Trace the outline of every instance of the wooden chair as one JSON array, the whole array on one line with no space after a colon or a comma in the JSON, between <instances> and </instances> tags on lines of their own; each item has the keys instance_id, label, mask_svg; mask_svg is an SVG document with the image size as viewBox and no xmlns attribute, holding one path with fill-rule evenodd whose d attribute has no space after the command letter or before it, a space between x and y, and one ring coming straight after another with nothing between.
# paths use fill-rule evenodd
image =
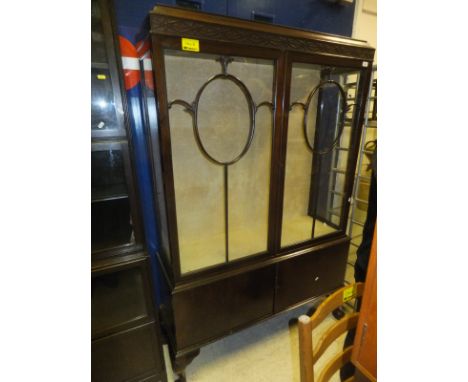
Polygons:
<instances>
[{"instance_id":1,"label":"wooden chair","mask_svg":"<svg viewBox=\"0 0 468 382\"><path fill-rule=\"evenodd\" d=\"M314 365L331 343L344 333L352 329L356 328L359 315L358 311L347 314L324 333L319 340L315 349L313 348L312 339L312 331L334 310L348 301L362 296L364 288L364 283L356 283L340 288L324 300L319 306L312 316L304 315L300 316L298 320L300 360L300 368L301 382L326 382L340 369L351 360L352 345L348 347L334 357L322 370L318 377L314 377ZM350 377L344 382L350 382L354 381L354 377Z\"/></svg>"}]
</instances>

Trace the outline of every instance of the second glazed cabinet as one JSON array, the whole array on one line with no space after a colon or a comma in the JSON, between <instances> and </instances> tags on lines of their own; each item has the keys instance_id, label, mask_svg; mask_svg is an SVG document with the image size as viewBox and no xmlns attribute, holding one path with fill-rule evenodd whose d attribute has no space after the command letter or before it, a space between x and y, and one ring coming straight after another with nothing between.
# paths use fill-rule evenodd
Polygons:
<instances>
[{"instance_id":1,"label":"second glazed cabinet","mask_svg":"<svg viewBox=\"0 0 468 382\"><path fill-rule=\"evenodd\" d=\"M204 344L290 308L315 299L341 285L343 281L349 243L346 228L365 102L368 90L374 50L362 41L161 6L156 6L150 15L156 95L157 102L148 102L148 115L154 115L149 128L161 244L159 260L169 292L161 307L164 328L168 336L176 367L180 371Z\"/></svg>"},{"instance_id":2,"label":"second glazed cabinet","mask_svg":"<svg viewBox=\"0 0 468 382\"><path fill-rule=\"evenodd\" d=\"M92 86L91 103L91 376L92 382L166 382L162 343L157 312L154 308L149 258L145 252L140 206L134 173L134 162L132 152L132 137L127 123L125 94L122 90L123 84L119 69L120 54L116 40L112 3L107 0L91 0L91 82Z\"/></svg>"}]
</instances>

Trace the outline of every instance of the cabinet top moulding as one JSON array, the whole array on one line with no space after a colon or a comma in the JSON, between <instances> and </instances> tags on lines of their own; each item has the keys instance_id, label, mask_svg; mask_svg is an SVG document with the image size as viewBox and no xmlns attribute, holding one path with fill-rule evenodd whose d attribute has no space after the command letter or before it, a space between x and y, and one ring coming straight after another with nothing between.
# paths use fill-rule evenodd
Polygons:
<instances>
[{"instance_id":1,"label":"cabinet top moulding","mask_svg":"<svg viewBox=\"0 0 468 382\"><path fill-rule=\"evenodd\" d=\"M375 49L371 47L364 41L325 33L311 32L306 30L258 22L182 9L175 7L156 5L150 13L150 25L152 34L174 36L221 41L259 47L266 47L286 51L293 51L372 61L374 56Z\"/></svg>"}]
</instances>

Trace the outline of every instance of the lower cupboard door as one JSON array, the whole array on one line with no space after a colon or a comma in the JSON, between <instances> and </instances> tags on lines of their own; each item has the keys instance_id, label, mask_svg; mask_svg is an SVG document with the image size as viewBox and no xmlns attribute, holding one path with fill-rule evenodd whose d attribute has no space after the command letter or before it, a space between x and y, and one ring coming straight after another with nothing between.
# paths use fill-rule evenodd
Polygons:
<instances>
[{"instance_id":1,"label":"lower cupboard door","mask_svg":"<svg viewBox=\"0 0 468 382\"><path fill-rule=\"evenodd\" d=\"M99 382L145 381L154 381L163 380L155 376L163 376L162 351L162 346L158 341L155 331L154 322L147 324L106 337L92 341L92 382Z\"/></svg>"},{"instance_id":2,"label":"lower cupboard door","mask_svg":"<svg viewBox=\"0 0 468 382\"><path fill-rule=\"evenodd\" d=\"M279 312L317 297L330 292L343 285L349 246L349 241L341 243L300 255L282 262L278 264L278 268L277 289L275 299L275 312Z\"/></svg>"}]
</instances>

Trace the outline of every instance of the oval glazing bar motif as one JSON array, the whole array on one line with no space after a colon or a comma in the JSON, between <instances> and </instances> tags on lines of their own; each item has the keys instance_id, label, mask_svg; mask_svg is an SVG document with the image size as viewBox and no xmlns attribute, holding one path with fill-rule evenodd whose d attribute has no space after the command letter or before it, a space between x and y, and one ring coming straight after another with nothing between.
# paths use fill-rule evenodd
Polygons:
<instances>
[{"instance_id":1,"label":"oval glazing bar motif","mask_svg":"<svg viewBox=\"0 0 468 382\"><path fill-rule=\"evenodd\" d=\"M290 106L290 110L295 106L300 105L304 111L303 122L303 131L304 137L306 144L310 151L319 155L323 155L327 154L332 151L339 141L344 128L345 120L345 116L349 108L353 105L347 105L346 100L346 93L342 86L337 82L333 80L326 80L321 82L315 87L312 90L309 94L307 99L305 103L301 102L293 102ZM310 105L312 99L315 94L323 87L324 87L329 85L336 86L341 96L341 108L340 119L338 125L338 133L336 137L330 146L321 150L315 149L313 143L312 145L307 134L307 118Z\"/></svg>"},{"instance_id":2,"label":"oval glazing bar motif","mask_svg":"<svg viewBox=\"0 0 468 382\"><path fill-rule=\"evenodd\" d=\"M179 99L169 102L168 106L169 110L173 105L180 105L184 107L187 112L189 112L192 118L194 136L198 147L204 156L210 161L218 165L223 167L224 189L224 197L225 253L225 261L229 263L229 220L228 203L229 197L228 192L229 188L228 181L229 177L228 172L228 167L236 163L248 152L255 134L255 119L256 113L260 107L267 106L273 111L275 108L272 102L266 101L260 103L256 105L250 92L246 86L239 78L227 73L229 63L233 61L233 57L221 56L215 61L219 61L221 65L221 73L214 75L205 82L196 93L195 99L192 103ZM216 158L208 152L201 138L199 128L199 106L200 100L207 86L216 81L229 81L236 85L242 92L247 102L249 114L249 129L247 138L245 144L239 154L228 160L221 160Z\"/></svg>"},{"instance_id":3,"label":"oval glazing bar motif","mask_svg":"<svg viewBox=\"0 0 468 382\"><path fill-rule=\"evenodd\" d=\"M192 116L194 135L198 146L206 158L216 164L223 166L229 166L239 161L247 152L252 142L255 132L255 116L258 109L262 106L268 106L274 111L274 107L272 103L268 101L261 102L260 104L256 105L249 90L241 80L234 76L227 73L227 65L234 60L226 56L222 56L216 61L220 61L222 68L222 72L212 77L203 84L196 94L195 101L191 104L183 100L178 99L174 100L169 103L169 109L175 104L183 106ZM239 155L228 161L219 160L210 155L204 144L200 137L198 121L198 112L199 102L205 88L211 83L218 80L231 81L242 91L247 101L249 108L249 115L250 121L248 138L244 146Z\"/></svg>"}]
</instances>

